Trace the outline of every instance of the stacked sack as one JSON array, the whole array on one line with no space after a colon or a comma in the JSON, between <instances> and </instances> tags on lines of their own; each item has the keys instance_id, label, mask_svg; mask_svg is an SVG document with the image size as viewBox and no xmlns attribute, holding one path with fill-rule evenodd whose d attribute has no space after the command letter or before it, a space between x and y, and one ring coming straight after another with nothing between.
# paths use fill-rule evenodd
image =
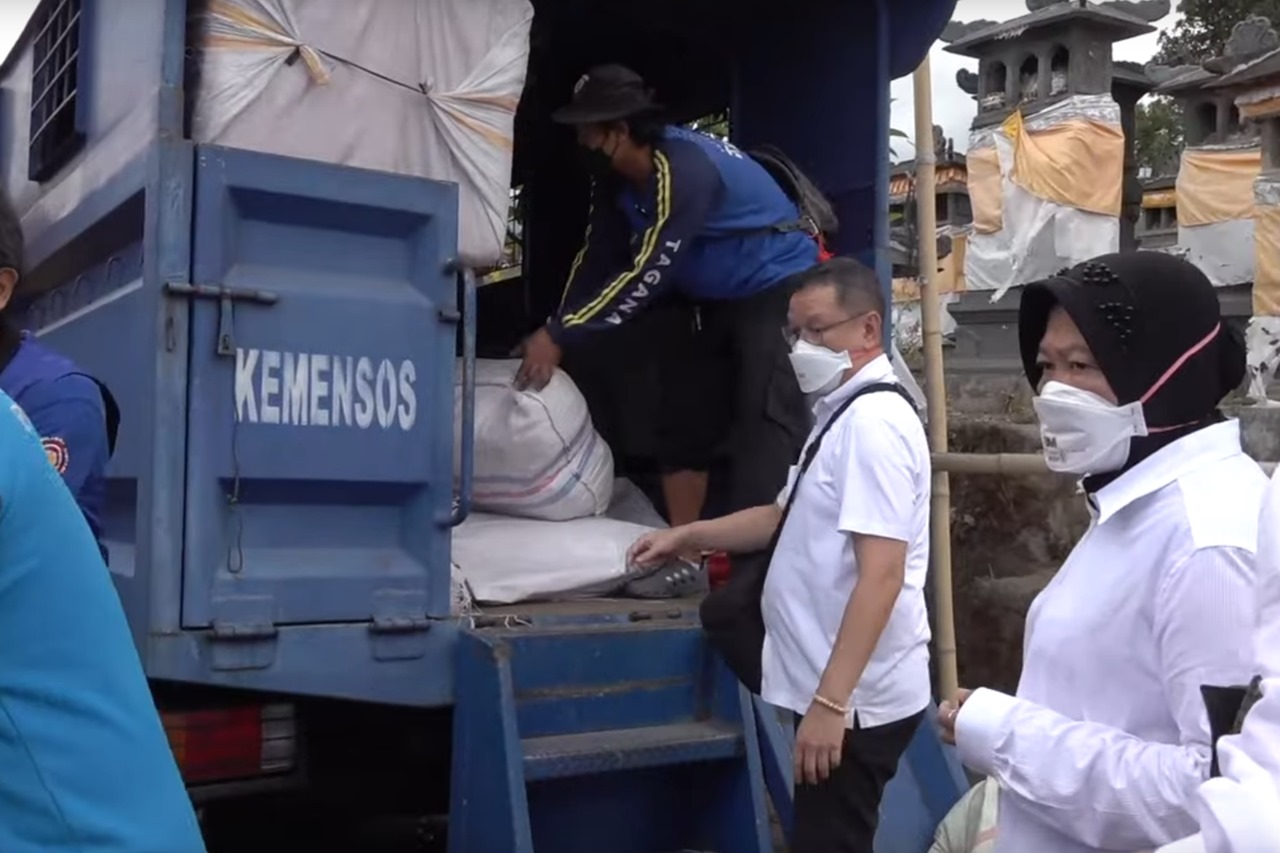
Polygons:
<instances>
[{"instance_id":1,"label":"stacked sack","mask_svg":"<svg viewBox=\"0 0 1280 853\"><path fill-rule=\"evenodd\" d=\"M514 381L520 362L512 360L476 360L474 483L473 507L484 512L549 521L564 521L605 514L611 500L613 480L613 457L608 446L594 429L584 397L566 374L558 370L541 391L516 391ZM461 386L455 383L455 438L461 435ZM461 443L455 440L454 479L460 476Z\"/></svg>"},{"instance_id":2,"label":"stacked sack","mask_svg":"<svg viewBox=\"0 0 1280 853\"><path fill-rule=\"evenodd\" d=\"M607 517L615 494L612 453L592 424L585 398L567 375L558 370L544 389L519 391L513 386L519 360L477 360L476 371L473 515L453 532L453 558L476 602L504 604L537 599L556 599L605 595L616 591L628 581L625 555L630 545L653 526ZM455 385L455 480L461 476L461 374Z\"/></svg>"}]
</instances>

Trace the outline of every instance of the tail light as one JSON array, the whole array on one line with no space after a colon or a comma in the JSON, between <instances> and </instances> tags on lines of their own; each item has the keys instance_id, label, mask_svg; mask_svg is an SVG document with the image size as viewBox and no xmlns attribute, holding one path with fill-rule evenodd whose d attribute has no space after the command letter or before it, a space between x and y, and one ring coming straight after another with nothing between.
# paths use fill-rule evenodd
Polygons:
<instances>
[{"instance_id":1,"label":"tail light","mask_svg":"<svg viewBox=\"0 0 1280 853\"><path fill-rule=\"evenodd\" d=\"M190 784L225 781L285 773L296 767L297 747L297 729L294 708L289 703L261 706L243 706L221 709L162 713L162 720L183 779Z\"/></svg>"},{"instance_id":2,"label":"tail light","mask_svg":"<svg viewBox=\"0 0 1280 853\"><path fill-rule=\"evenodd\" d=\"M728 554L724 552L715 552L705 556L708 580L710 588L716 588L727 582L731 568L731 563Z\"/></svg>"}]
</instances>

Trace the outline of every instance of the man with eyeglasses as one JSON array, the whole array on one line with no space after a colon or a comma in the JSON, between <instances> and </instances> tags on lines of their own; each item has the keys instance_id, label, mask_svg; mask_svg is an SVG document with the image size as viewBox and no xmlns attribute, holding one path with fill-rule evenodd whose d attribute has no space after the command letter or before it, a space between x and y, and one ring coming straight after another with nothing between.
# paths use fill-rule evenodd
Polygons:
<instances>
[{"instance_id":1,"label":"man with eyeglasses","mask_svg":"<svg viewBox=\"0 0 1280 853\"><path fill-rule=\"evenodd\" d=\"M791 361L802 391L817 396L813 433L777 500L725 517L649 534L633 545L629 557L638 567L660 565L690 548L770 555L753 602L746 587L735 603L738 614L708 613L717 589L703 604L703 624L724 657L749 687L757 677L764 700L796 712L794 853L852 853L872 850L881 798L930 701L929 628L924 593L929 549L930 455L922 423L883 346L882 327L887 306L875 273L855 260L837 257L804 274L790 302L788 336L792 340ZM756 602L763 625L753 641L747 617Z\"/></svg>"}]
</instances>

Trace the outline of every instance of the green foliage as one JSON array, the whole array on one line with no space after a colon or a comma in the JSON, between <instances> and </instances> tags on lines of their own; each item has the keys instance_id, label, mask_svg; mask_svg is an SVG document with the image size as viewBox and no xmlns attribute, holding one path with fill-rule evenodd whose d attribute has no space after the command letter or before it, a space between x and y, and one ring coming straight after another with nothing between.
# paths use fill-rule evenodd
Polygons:
<instances>
[{"instance_id":1,"label":"green foliage","mask_svg":"<svg viewBox=\"0 0 1280 853\"><path fill-rule=\"evenodd\" d=\"M728 110L700 118L690 123L691 129L699 131L721 139L728 139L730 130L730 120Z\"/></svg>"},{"instance_id":2,"label":"green foliage","mask_svg":"<svg viewBox=\"0 0 1280 853\"><path fill-rule=\"evenodd\" d=\"M1182 111L1174 101L1168 98L1157 97L1140 104L1137 108L1135 127L1135 156L1138 166L1149 168L1153 176L1175 174L1178 167L1178 159L1183 146L1184 129Z\"/></svg>"},{"instance_id":3,"label":"green foliage","mask_svg":"<svg viewBox=\"0 0 1280 853\"><path fill-rule=\"evenodd\" d=\"M1181 0L1177 7L1184 17L1171 29L1159 36L1159 50L1154 58L1155 62L1166 65L1198 64L1221 55L1234 25L1252 15L1266 17L1274 24L1280 24L1280 0Z\"/></svg>"},{"instance_id":4,"label":"green foliage","mask_svg":"<svg viewBox=\"0 0 1280 853\"><path fill-rule=\"evenodd\" d=\"M1262 16L1280 25L1280 0L1182 0L1177 7L1183 16L1173 28L1159 36L1159 49L1152 61L1169 66L1199 64L1222 55L1235 25L1251 16ZM1169 174L1176 172L1177 158L1183 146L1183 116L1175 103L1168 98L1153 98L1139 106L1136 118L1135 136L1136 158L1140 167L1149 167L1154 175Z\"/></svg>"}]
</instances>

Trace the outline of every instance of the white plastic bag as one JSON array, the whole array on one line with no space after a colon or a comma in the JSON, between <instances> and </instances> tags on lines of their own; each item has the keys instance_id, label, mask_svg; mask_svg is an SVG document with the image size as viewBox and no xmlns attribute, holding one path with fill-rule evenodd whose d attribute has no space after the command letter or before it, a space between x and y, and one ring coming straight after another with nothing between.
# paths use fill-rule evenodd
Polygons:
<instances>
[{"instance_id":1,"label":"white plastic bag","mask_svg":"<svg viewBox=\"0 0 1280 853\"><path fill-rule=\"evenodd\" d=\"M952 808L937 829L934 841L928 853L993 853L995 846L995 839L998 820L998 807L999 785L993 778L988 777L969 790Z\"/></svg>"},{"instance_id":2,"label":"white plastic bag","mask_svg":"<svg viewBox=\"0 0 1280 853\"><path fill-rule=\"evenodd\" d=\"M480 511L542 520L563 521L605 514L609 506L613 487L613 460L611 451L592 426L585 398L567 375L558 370L542 391L517 391L512 384L520 362L512 360L478 360L476 383L474 475L473 506ZM461 436L461 384L456 385L455 436ZM455 441L455 479L460 473L460 441Z\"/></svg>"},{"instance_id":3,"label":"white plastic bag","mask_svg":"<svg viewBox=\"0 0 1280 853\"><path fill-rule=\"evenodd\" d=\"M608 595L621 589L630 578L626 560L627 551L636 540L653 528L607 518L587 518L570 521L551 522L481 514L475 514L452 532L452 558L478 603L507 604L530 600L576 599Z\"/></svg>"}]
</instances>

